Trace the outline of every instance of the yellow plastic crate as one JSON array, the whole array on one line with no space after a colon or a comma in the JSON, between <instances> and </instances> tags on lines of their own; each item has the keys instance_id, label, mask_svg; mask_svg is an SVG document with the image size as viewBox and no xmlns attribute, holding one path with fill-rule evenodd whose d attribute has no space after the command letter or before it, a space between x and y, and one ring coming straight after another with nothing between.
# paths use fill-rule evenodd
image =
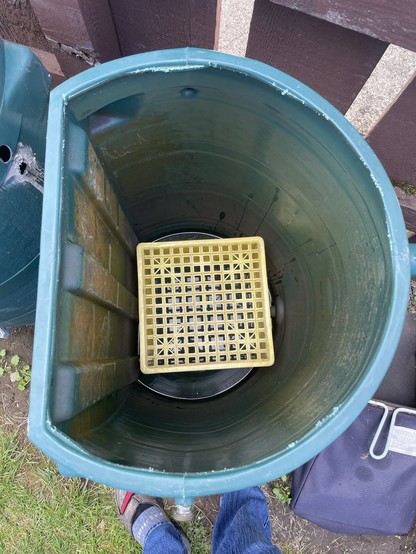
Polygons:
<instances>
[{"instance_id":1,"label":"yellow plastic crate","mask_svg":"<svg viewBox=\"0 0 416 554\"><path fill-rule=\"evenodd\" d=\"M274 360L269 297L267 282L264 243L262 237L244 237L246 238L143 243L137 245L139 296L140 366L143 373L164 373L273 365Z\"/></svg>"}]
</instances>

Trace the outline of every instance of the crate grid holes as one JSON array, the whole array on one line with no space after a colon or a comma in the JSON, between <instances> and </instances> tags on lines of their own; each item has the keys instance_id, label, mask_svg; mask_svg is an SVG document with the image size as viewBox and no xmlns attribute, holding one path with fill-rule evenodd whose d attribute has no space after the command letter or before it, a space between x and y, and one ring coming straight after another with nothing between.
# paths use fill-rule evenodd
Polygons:
<instances>
[{"instance_id":1,"label":"crate grid holes","mask_svg":"<svg viewBox=\"0 0 416 554\"><path fill-rule=\"evenodd\" d=\"M141 370L145 372L154 373L204 369L272 365L274 359L271 340L271 327L263 241L258 237L240 239L220 239L213 241L181 241L162 243L143 243L138 245L140 335Z\"/></svg>"}]
</instances>

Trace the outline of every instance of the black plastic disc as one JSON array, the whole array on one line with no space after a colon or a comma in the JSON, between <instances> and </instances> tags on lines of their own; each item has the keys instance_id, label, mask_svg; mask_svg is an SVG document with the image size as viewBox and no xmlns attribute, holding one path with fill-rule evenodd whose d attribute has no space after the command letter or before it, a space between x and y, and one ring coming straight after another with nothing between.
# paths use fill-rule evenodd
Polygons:
<instances>
[{"instance_id":1,"label":"black plastic disc","mask_svg":"<svg viewBox=\"0 0 416 554\"><path fill-rule=\"evenodd\" d=\"M210 371L205 371L183 372L163 374L144 374L140 371L139 383L140 383L153 391L162 395L177 399L188 400L197 400L204 399L218 395L232 388L242 381L254 368L237 368L235 369L229 369ZM213 234L194 232L186 232L184 233L177 233L159 238L156 242L167 241L190 240L199 240L215 238L221 238Z\"/></svg>"}]
</instances>

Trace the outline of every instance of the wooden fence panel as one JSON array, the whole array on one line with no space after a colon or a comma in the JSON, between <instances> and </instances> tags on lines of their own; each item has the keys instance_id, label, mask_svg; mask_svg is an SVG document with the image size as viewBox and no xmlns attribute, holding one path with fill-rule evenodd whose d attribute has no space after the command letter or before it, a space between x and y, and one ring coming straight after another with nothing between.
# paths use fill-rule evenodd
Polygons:
<instances>
[{"instance_id":1,"label":"wooden fence panel","mask_svg":"<svg viewBox=\"0 0 416 554\"><path fill-rule=\"evenodd\" d=\"M297 78L318 92L336 106L341 112L345 113L366 81L387 47L387 43L297 11L273 3L268 0L256 0L251 25L246 55L270 64Z\"/></svg>"},{"instance_id":2,"label":"wooden fence panel","mask_svg":"<svg viewBox=\"0 0 416 554\"><path fill-rule=\"evenodd\" d=\"M368 0L362 1L348 0L270 0L274 3L294 9L325 20L329 22L403 47L412 50L416 50L416 2L412 0Z\"/></svg>"},{"instance_id":3,"label":"wooden fence panel","mask_svg":"<svg viewBox=\"0 0 416 554\"><path fill-rule=\"evenodd\" d=\"M192 46L213 49L215 44L217 11L217 0L207 0L195 2L194 0L110 0L115 24L118 34L122 55L128 55L153 50Z\"/></svg>"},{"instance_id":4,"label":"wooden fence panel","mask_svg":"<svg viewBox=\"0 0 416 554\"><path fill-rule=\"evenodd\" d=\"M61 66L63 73L68 77L86 69L98 62L106 61L121 56L117 37L108 0L59 0L59 8L58 10L56 0L31 0L31 4L49 44L50 48L56 56Z\"/></svg>"},{"instance_id":5,"label":"wooden fence panel","mask_svg":"<svg viewBox=\"0 0 416 554\"><path fill-rule=\"evenodd\" d=\"M408 194L402 189L396 186L395 189L396 195L399 201L405 222L406 227L410 232L416 233L416 188L415 191L415 195Z\"/></svg>"},{"instance_id":6,"label":"wooden fence panel","mask_svg":"<svg viewBox=\"0 0 416 554\"><path fill-rule=\"evenodd\" d=\"M18 2L10 2L10 0L0 0L0 37L5 40L16 43L21 44L41 50L48 50L48 45L37 18L32 8L29 0L21 0Z\"/></svg>"},{"instance_id":7,"label":"wooden fence panel","mask_svg":"<svg viewBox=\"0 0 416 554\"><path fill-rule=\"evenodd\" d=\"M275 66L309 85L345 113L364 84L387 47L388 41L416 51L416 2L400 0L368 0L364 4L349 0L255 0L247 51L247 55ZM159 49L188 46L215 48L218 29L218 16L221 0L208 0L201 2L189 0L60 0L0 0L0 38L32 47L51 72L54 85L92 65L125 55ZM416 185L416 78L369 135L368 140L392 178L401 183ZM396 188L408 229L416 232L416 198Z\"/></svg>"},{"instance_id":8,"label":"wooden fence panel","mask_svg":"<svg viewBox=\"0 0 416 554\"><path fill-rule=\"evenodd\" d=\"M368 137L368 141L380 159L390 177L401 183L407 183L416 187L416 79L415 77L395 103L375 127Z\"/></svg>"},{"instance_id":9,"label":"wooden fence panel","mask_svg":"<svg viewBox=\"0 0 416 554\"><path fill-rule=\"evenodd\" d=\"M12 2L9 0L0 0L0 39L27 46L33 49L36 54L51 74L52 82L52 87L57 85L65 79L62 73L61 68L45 37L37 17L33 10L29 0L19 0L19 2Z\"/></svg>"},{"instance_id":10,"label":"wooden fence panel","mask_svg":"<svg viewBox=\"0 0 416 554\"><path fill-rule=\"evenodd\" d=\"M121 57L121 53L118 38L113 19L109 0L78 0L84 23L98 59L102 63L116 58Z\"/></svg>"}]
</instances>

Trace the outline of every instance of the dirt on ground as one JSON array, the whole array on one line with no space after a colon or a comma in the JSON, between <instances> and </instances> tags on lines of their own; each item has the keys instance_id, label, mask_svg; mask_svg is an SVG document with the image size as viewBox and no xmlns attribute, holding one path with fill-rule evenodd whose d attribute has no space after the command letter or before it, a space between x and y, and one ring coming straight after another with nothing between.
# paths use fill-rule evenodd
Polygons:
<instances>
[{"instance_id":1,"label":"dirt on ground","mask_svg":"<svg viewBox=\"0 0 416 554\"><path fill-rule=\"evenodd\" d=\"M12 382L9 375L5 374L0 379L0 424L7 427L10 430L18 431L20 436L25 436L26 433L29 403L29 393L30 385L23 391L19 390L16 382ZM5 349L9 358L14 355L18 355L21 359L31 365L32 361L34 330L34 326L28 326L24 327L18 327L11 330L9 338L5 339L0 339L0 349Z\"/></svg>"},{"instance_id":2,"label":"dirt on ground","mask_svg":"<svg viewBox=\"0 0 416 554\"><path fill-rule=\"evenodd\" d=\"M410 534L405 536L365 535L340 535L332 533L304 520L296 515L283 503L277 500L272 492L274 484L270 483L262 486L268 502L274 543L282 549L283 554L389 554L416 553L416 526ZM0 424L12 430L17 430L22 439L26 434L29 400L29 387L23 391L18 390L15 382L11 382L8 375L4 375L0 380ZM13 329L9 338L0 340L0 349L4 348L9 353L17 355L31 365L33 344L33 327L22 327ZM196 512L211 534L218 513L220 496L198 498L196 504Z\"/></svg>"},{"instance_id":3,"label":"dirt on ground","mask_svg":"<svg viewBox=\"0 0 416 554\"><path fill-rule=\"evenodd\" d=\"M283 554L389 554L416 553L416 525L413 529L412 533L404 536L370 535L341 535L327 531L301 518L292 512L288 506L276 499L273 493L273 483L268 483L261 487L267 499L272 530L273 543L280 547ZM219 502L220 496L198 498L196 502L196 513L202 516L202 521L211 533L219 508Z\"/></svg>"}]
</instances>

